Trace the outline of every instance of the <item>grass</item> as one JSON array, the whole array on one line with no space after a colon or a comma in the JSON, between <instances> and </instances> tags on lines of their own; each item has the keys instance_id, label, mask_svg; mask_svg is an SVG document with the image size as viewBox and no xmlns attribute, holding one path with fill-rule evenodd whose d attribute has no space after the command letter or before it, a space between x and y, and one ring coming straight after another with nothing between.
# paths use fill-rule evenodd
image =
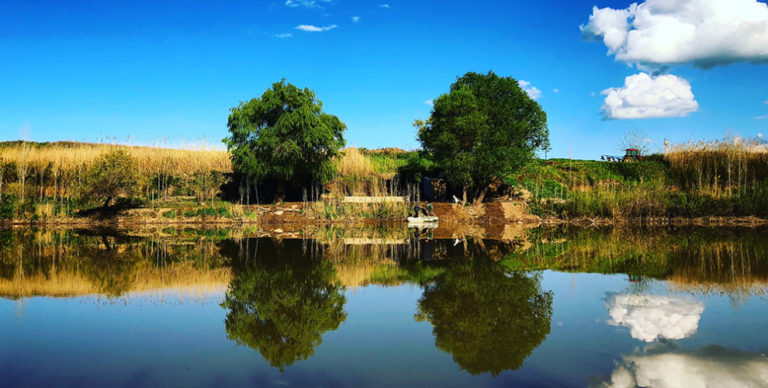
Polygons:
<instances>
[{"instance_id":1,"label":"grass","mask_svg":"<svg viewBox=\"0 0 768 388\"><path fill-rule=\"evenodd\" d=\"M328 202L314 202L306 204L302 213L311 219L334 221L343 220L351 221L368 219L401 221L408 217L410 210L410 204L406 202L363 203L345 203L337 201L330 201Z\"/></svg>"},{"instance_id":2,"label":"grass","mask_svg":"<svg viewBox=\"0 0 768 388\"><path fill-rule=\"evenodd\" d=\"M356 148L345 148L340 157L335 160L335 164L338 174L336 178L326 186L332 195L342 196L347 195L380 196L403 195L403 190L399 182L399 169L406 165L405 153L393 151L387 152L377 152Z\"/></svg>"},{"instance_id":3,"label":"grass","mask_svg":"<svg viewBox=\"0 0 768 388\"><path fill-rule=\"evenodd\" d=\"M138 174L138 197L156 203L174 196L193 195L201 202L210 202L218 193L218 188L223 182L224 175L233 172L228 154L224 151L201 147L186 149L165 148L163 144L144 146L69 142L37 143L17 141L0 143L0 202L5 201L6 206L12 207L16 216L30 217L36 214L35 206L51 204L63 209L60 214L73 214L72 208L86 208L90 202L80 196L89 166L100 156L112 150L119 149L127 151L137 162ZM47 214L37 214L38 218L50 218L53 212L49 210ZM8 205L5 198L10 195L14 202ZM34 204L29 210L23 207L30 202Z\"/></svg>"},{"instance_id":4,"label":"grass","mask_svg":"<svg viewBox=\"0 0 768 388\"><path fill-rule=\"evenodd\" d=\"M768 217L768 145L729 136L723 140L670 145L664 155L650 155L636 163L617 163L563 159L537 160L503 180L507 185L517 188L528 202L530 212L544 217L635 219L664 217L747 216ZM84 209L93 208L101 204L80 196L78 191L89 164L104 152L118 148L128 151L137 161L139 168L139 188L136 198L120 198L117 208L152 207L154 211L170 209L158 215L168 219L202 217L213 217L251 220L257 218L254 212L221 200L221 187L232 170L227 152L210 149L170 149L157 145L146 147L64 142L50 143L0 142L0 219L23 219L47 222L66 220ZM440 176L439 170L421 153L394 149L368 150L360 148L347 148L334 162L339 175L318 192L314 189L310 199L304 194L305 205L302 214L317 220L356 220L360 219L401 220L408 215L409 206L404 204L345 204L340 200L345 196L402 196L419 201L421 178ZM447 194L448 187L432 187L437 195Z\"/></svg>"},{"instance_id":5,"label":"grass","mask_svg":"<svg viewBox=\"0 0 768 388\"><path fill-rule=\"evenodd\" d=\"M505 181L521 190L528 201L530 211L541 216L568 219L585 217L630 220L649 218L695 217L718 216L725 217L768 216L768 146L738 138L727 138L721 141L690 143L670 146L665 155L651 155L637 163L618 163L559 159L536 161Z\"/></svg>"}]
</instances>

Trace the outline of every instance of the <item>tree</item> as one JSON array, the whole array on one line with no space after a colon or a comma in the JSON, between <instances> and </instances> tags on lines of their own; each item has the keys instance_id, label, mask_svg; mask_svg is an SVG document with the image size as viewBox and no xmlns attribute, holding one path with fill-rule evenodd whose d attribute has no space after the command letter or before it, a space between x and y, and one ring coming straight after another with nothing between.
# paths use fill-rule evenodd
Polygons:
<instances>
[{"instance_id":1,"label":"tree","mask_svg":"<svg viewBox=\"0 0 768 388\"><path fill-rule=\"evenodd\" d=\"M269 176L277 180L277 201L283 200L285 184L300 185L308 183L323 183L332 178L336 170L331 160L338 155L345 142L343 135L346 125L335 116L322 112L322 102L316 99L315 93L307 88L302 90L282 79L265 92L262 96L240 104L231 110L228 121L228 129L232 136L223 140L230 153L234 169L256 183Z\"/></svg>"},{"instance_id":2,"label":"tree","mask_svg":"<svg viewBox=\"0 0 768 388\"><path fill-rule=\"evenodd\" d=\"M485 74L469 72L452 84L449 93L435 99L431 117L425 122L418 120L413 123L419 130L418 136L423 148L443 171L451 184L462 188L465 202L468 190L472 190L473 198L476 203L482 202L490 183L513 173L535 157L535 152L540 149L545 150L549 148L547 121L546 115L538 103L529 97L527 93L518 86L518 82L510 77L500 77L492 72Z\"/></svg>"},{"instance_id":3,"label":"tree","mask_svg":"<svg viewBox=\"0 0 768 388\"><path fill-rule=\"evenodd\" d=\"M136 160L126 150L115 149L99 156L91 165L87 172L83 188L85 196L97 198L105 198L103 208L107 208L112 199L122 195L132 195L136 188L138 180L138 170Z\"/></svg>"},{"instance_id":4,"label":"tree","mask_svg":"<svg viewBox=\"0 0 768 388\"><path fill-rule=\"evenodd\" d=\"M329 330L336 330L346 317L343 307L346 301L342 287L335 284L335 270L329 261L310 257L301 251L294 250L289 253L269 252L253 258L247 247L245 254L247 258L244 262L237 259L242 252L232 253L235 274L221 307L228 310L224 324L229 338L257 350L272 366L282 369L299 360L307 359L322 342L322 335Z\"/></svg>"},{"instance_id":5,"label":"tree","mask_svg":"<svg viewBox=\"0 0 768 388\"><path fill-rule=\"evenodd\" d=\"M416 320L426 320L432 323L436 346L453 356L453 360L463 369L472 374L490 373L496 376L504 370L517 370L535 348L541 344L550 331L552 308L552 293L541 291L539 275L531 275L520 272L507 272L495 262L475 258L451 263L445 271L424 286L424 293L418 304L419 312Z\"/></svg>"},{"instance_id":6,"label":"tree","mask_svg":"<svg viewBox=\"0 0 768 388\"><path fill-rule=\"evenodd\" d=\"M650 140L645 134L644 132L634 130L625 132L619 146L620 153L621 151L623 154L626 149L638 149L641 155L645 156L649 153L650 147L649 149Z\"/></svg>"}]
</instances>

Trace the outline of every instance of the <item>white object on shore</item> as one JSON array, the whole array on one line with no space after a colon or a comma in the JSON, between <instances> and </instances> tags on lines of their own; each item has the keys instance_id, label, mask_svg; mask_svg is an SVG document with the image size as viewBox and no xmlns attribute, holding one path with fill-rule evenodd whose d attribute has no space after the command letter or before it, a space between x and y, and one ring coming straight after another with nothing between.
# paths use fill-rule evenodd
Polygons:
<instances>
[{"instance_id":1,"label":"white object on shore","mask_svg":"<svg viewBox=\"0 0 768 388\"><path fill-rule=\"evenodd\" d=\"M415 224L422 224L437 223L438 221L438 217L434 216L429 216L425 217L407 217L407 219L408 223Z\"/></svg>"}]
</instances>

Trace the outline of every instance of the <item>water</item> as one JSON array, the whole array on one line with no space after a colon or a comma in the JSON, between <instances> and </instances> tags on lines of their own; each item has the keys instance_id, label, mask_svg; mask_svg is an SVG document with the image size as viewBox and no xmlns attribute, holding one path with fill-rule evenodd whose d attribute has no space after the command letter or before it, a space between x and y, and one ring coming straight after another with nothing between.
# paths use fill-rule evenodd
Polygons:
<instances>
[{"instance_id":1,"label":"water","mask_svg":"<svg viewBox=\"0 0 768 388\"><path fill-rule=\"evenodd\" d=\"M768 314L768 245L764 230L687 229L638 231L596 230L533 230L527 242L480 240L416 240L406 231L319 231L311 239L257 238L245 231L169 230L158 232L0 231L0 386L354 386L687 386L768 386L768 338L764 335Z\"/></svg>"}]
</instances>

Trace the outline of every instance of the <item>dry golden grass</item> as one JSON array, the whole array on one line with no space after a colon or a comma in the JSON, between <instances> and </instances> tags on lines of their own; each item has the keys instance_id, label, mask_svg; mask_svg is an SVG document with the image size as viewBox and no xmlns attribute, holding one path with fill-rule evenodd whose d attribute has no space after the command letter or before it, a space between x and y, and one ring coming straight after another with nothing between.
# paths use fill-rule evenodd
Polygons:
<instances>
[{"instance_id":1,"label":"dry golden grass","mask_svg":"<svg viewBox=\"0 0 768 388\"><path fill-rule=\"evenodd\" d=\"M343 150L342 155L335 160L337 170L340 177L350 177L354 176L359 177L370 177L376 175L375 169L371 160L358 149L350 147Z\"/></svg>"},{"instance_id":2,"label":"dry golden grass","mask_svg":"<svg viewBox=\"0 0 768 388\"><path fill-rule=\"evenodd\" d=\"M17 164L28 164L40 170L50 166L53 170L63 173L77 172L103 154L114 149L123 149L129 152L137 161L140 170L146 172L154 172L161 168L172 174L184 174L214 170L226 172L232 171L229 157L226 151L209 148L183 149L163 148L159 146L134 146L110 144L60 142L43 145L39 145L27 143L17 143L11 146L0 147L0 156L7 162L13 162Z\"/></svg>"},{"instance_id":3,"label":"dry golden grass","mask_svg":"<svg viewBox=\"0 0 768 388\"><path fill-rule=\"evenodd\" d=\"M0 148L0 160L15 167L15 182L11 185L7 185L7 191L17 193L22 199L31 195L38 197L66 198L72 196L83 181L87 170L92 162L105 153L115 149L125 150L136 159L141 184L147 189L158 175L171 176L187 181L195 174L216 171L227 173L232 171L229 155L224 151L202 146L186 149L163 148L163 144L142 146L95 143L61 142L47 143L14 142L4 144Z\"/></svg>"},{"instance_id":4,"label":"dry golden grass","mask_svg":"<svg viewBox=\"0 0 768 388\"><path fill-rule=\"evenodd\" d=\"M342 154L334 160L338 176L326 186L327 191L333 195L341 196L348 195L373 196L382 196L397 195L397 166L393 159L382 159L375 163L369 155L356 148L351 147L343 150Z\"/></svg>"},{"instance_id":5,"label":"dry golden grass","mask_svg":"<svg viewBox=\"0 0 768 388\"><path fill-rule=\"evenodd\" d=\"M728 137L718 141L702 141L671 145L665 153L664 157L685 186L703 189L709 189L717 191L724 189L728 190L753 184L768 177L768 145L752 140L748 140L738 137Z\"/></svg>"}]
</instances>

